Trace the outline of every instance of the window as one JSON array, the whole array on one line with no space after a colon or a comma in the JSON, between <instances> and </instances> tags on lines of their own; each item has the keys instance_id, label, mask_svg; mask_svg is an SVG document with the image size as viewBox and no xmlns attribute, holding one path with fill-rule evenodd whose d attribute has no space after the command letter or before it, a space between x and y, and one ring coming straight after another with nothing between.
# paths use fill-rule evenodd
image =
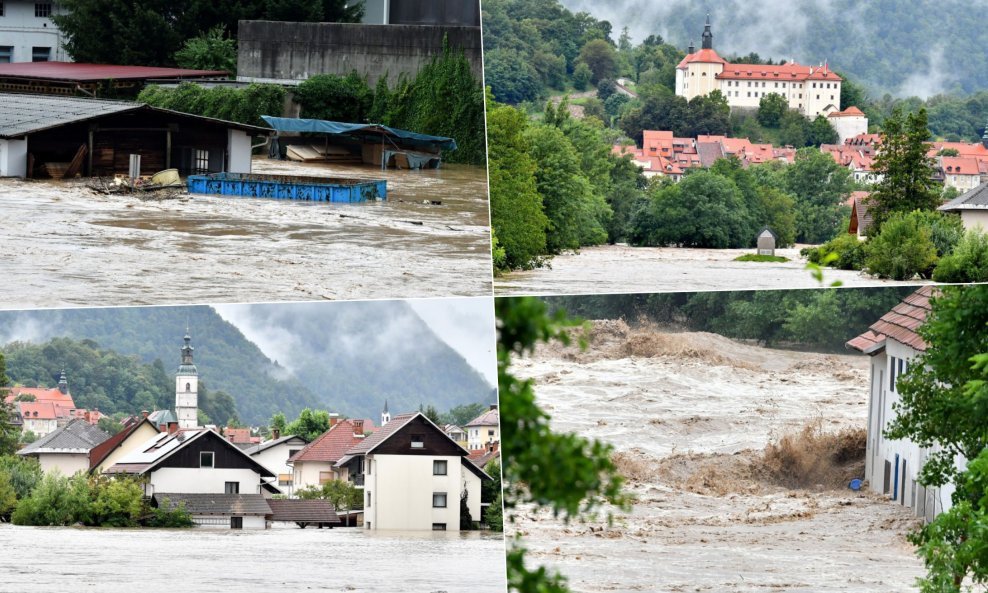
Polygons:
<instances>
[{"instance_id":1,"label":"window","mask_svg":"<svg viewBox=\"0 0 988 593\"><path fill-rule=\"evenodd\" d=\"M13 46L0 46L0 63L9 63L12 61L13 53Z\"/></svg>"},{"instance_id":2,"label":"window","mask_svg":"<svg viewBox=\"0 0 988 593\"><path fill-rule=\"evenodd\" d=\"M488 432L488 436L493 439L495 432L493 429L489 429Z\"/></svg>"},{"instance_id":3,"label":"window","mask_svg":"<svg viewBox=\"0 0 988 593\"><path fill-rule=\"evenodd\" d=\"M319 484L321 485L333 480L333 471L319 471Z\"/></svg>"},{"instance_id":4,"label":"window","mask_svg":"<svg viewBox=\"0 0 988 593\"><path fill-rule=\"evenodd\" d=\"M368 459L367 458L366 465L366 474L371 474L372 472L372 461L374 460Z\"/></svg>"},{"instance_id":5,"label":"window","mask_svg":"<svg viewBox=\"0 0 988 593\"><path fill-rule=\"evenodd\" d=\"M299 449L289 449L289 458L292 457L299 452Z\"/></svg>"},{"instance_id":6,"label":"window","mask_svg":"<svg viewBox=\"0 0 988 593\"><path fill-rule=\"evenodd\" d=\"M0 17L4 16L4 2L1 0L0 1Z\"/></svg>"},{"instance_id":7,"label":"window","mask_svg":"<svg viewBox=\"0 0 988 593\"><path fill-rule=\"evenodd\" d=\"M225 482L225 494L239 494L239 482Z\"/></svg>"},{"instance_id":8,"label":"window","mask_svg":"<svg viewBox=\"0 0 988 593\"><path fill-rule=\"evenodd\" d=\"M446 525L446 523L433 523L432 526L432 530L435 531L443 531L447 530Z\"/></svg>"},{"instance_id":9,"label":"window","mask_svg":"<svg viewBox=\"0 0 988 593\"><path fill-rule=\"evenodd\" d=\"M441 493L433 493L433 508L447 508L447 493L443 492Z\"/></svg>"},{"instance_id":10,"label":"window","mask_svg":"<svg viewBox=\"0 0 988 593\"><path fill-rule=\"evenodd\" d=\"M230 529L243 529L243 517L231 517L230 524Z\"/></svg>"},{"instance_id":11,"label":"window","mask_svg":"<svg viewBox=\"0 0 988 593\"><path fill-rule=\"evenodd\" d=\"M447 460L434 460L433 465L433 475L438 475L443 476L447 475Z\"/></svg>"},{"instance_id":12,"label":"window","mask_svg":"<svg viewBox=\"0 0 988 593\"><path fill-rule=\"evenodd\" d=\"M52 5L51 1L46 3L35 3L35 16L39 18L48 18L52 13Z\"/></svg>"},{"instance_id":13,"label":"window","mask_svg":"<svg viewBox=\"0 0 988 593\"><path fill-rule=\"evenodd\" d=\"M293 485L293 474L279 474L278 479L279 485L283 486L288 485Z\"/></svg>"},{"instance_id":14,"label":"window","mask_svg":"<svg viewBox=\"0 0 988 593\"><path fill-rule=\"evenodd\" d=\"M32 62L48 62L50 59L51 51L51 47L32 47Z\"/></svg>"},{"instance_id":15,"label":"window","mask_svg":"<svg viewBox=\"0 0 988 593\"><path fill-rule=\"evenodd\" d=\"M200 454L200 468L210 468L214 467L214 452L210 451L201 451Z\"/></svg>"},{"instance_id":16,"label":"window","mask_svg":"<svg viewBox=\"0 0 988 593\"><path fill-rule=\"evenodd\" d=\"M209 171L209 151L202 149L195 149L195 158L194 169L197 174L208 173Z\"/></svg>"},{"instance_id":17,"label":"window","mask_svg":"<svg viewBox=\"0 0 988 593\"><path fill-rule=\"evenodd\" d=\"M411 435L411 448L415 449L419 449L424 448L424 437L421 435Z\"/></svg>"},{"instance_id":18,"label":"window","mask_svg":"<svg viewBox=\"0 0 988 593\"><path fill-rule=\"evenodd\" d=\"M367 490L366 497L366 506L369 507L371 506L372 496L371 492Z\"/></svg>"},{"instance_id":19,"label":"window","mask_svg":"<svg viewBox=\"0 0 988 593\"><path fill-rule=\"evenodd\" d=\"M898 359L895 357L890 357L889 387L889 390L894 392L896 385L896 376L898 368Z\"/></svg>"},{"instance_id":20,"label":"window","mask_svg":"<svg viewBox=\"0 0 988 593\"><path fill-rule=\"evenodd\" d=\"M185 391L187 392L191 392L191 384L187 382L185 387Z\"/></svg>"}]
</instances>

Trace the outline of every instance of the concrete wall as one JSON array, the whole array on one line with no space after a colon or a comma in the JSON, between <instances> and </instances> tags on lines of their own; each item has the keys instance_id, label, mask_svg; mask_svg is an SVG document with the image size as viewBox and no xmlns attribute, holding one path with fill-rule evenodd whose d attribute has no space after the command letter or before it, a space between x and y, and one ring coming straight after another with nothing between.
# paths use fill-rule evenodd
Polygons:
<instances>
[{"instance_id":1,"label":"concrete wall","mask_svg":"<svg viewBox=\"0 0 988 593\"><path fill-rule=\"evenodd\" d=\"M40 467L45 474L50 473L56 470L65 476L71 476L80 471L88 471L89 467L89 458L88 453L68 454L40 454L37 456Z\"/></svg>"},{"instance_id":2,"label":"concrete wall","mask_svg":"<svg viewBox=\"0 0 988 593\"><path fill-rule=\"evenodd\" d=\"M338 469L333 467L332 463L326 462L309 461L307 462L296 462L293 473L293 488L295 492L311 486L319 487L321 485L320 480L320 472L333 472L334 479L343 479L340 475Z\"/></svg>"},{"instance_id":3,"label":"concrete wall","mask_svg":"<svg viewBox=\"0 0 988 593\"><path fill-rule=\"evenodd\" d=\"M268 21L241 21L239 25L238 80L253 82L301 81L319 74L345 75L355 70L373 86L382 77L387 76L389 84L394 84L402 73L412 77L436 55L442 52L444 34L452 47L463 51L470 62L475 76L479 79L482 75L481 36L479 27L383 25L272 22Z\"/></svg>"},{"instance_id":4,"label":"concrete wall","mask_svg":"<svg viewBox=\"0 0 988 593\"><path fill-rule=\"evenodd\" d=\"M0 18L0 47L10 48L12 52L11 62L33 62L33 47L50 48L49 61L72 61L63 48L63 37L58 29L50 19L35 16L35 1L7 0L3 3L3 14ZM53 3L53 11L58 12L57 3Z\"/></svg>"}]
</instances>

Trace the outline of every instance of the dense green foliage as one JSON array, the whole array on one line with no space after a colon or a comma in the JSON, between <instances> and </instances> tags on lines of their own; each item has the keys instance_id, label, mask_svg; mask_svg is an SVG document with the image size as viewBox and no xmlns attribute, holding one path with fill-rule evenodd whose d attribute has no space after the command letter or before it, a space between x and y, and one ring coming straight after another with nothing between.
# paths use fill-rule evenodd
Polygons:
<instances>
[{"instance_id":1,"label":"dense green foliage","mask_svg":"<svg viewBox=\"0 0 988 593\"><path fill-rule=\"evenodd\" d=\"M346 416L377 418L386 399L395 412L414 410L427 401L443 410L466 404L493 401L494 388L425 324L409 306L398 303L342 303L331 305L252 305L234 310L259 327L276 327L298 345L289 351L291 370L268 357L238 329L209 307L174 307L46 310L0 312L0 334L15 335L18 327L39 327L40 340L62 335L77 340L65 355L80 356L78 370L56 350L45 350L45 346L26 347L42 356L30 363L37 372L9 371L21 379L53 386L64 364L77 405L86 407L98 405L105 414L118 410L135 414L143 408L129 409L140 389L120 389L130 384L141 385L140 376L160 377L150 383L161 387L151 395L168 409L174 405L174 370L180 360L181 336L189 326L200 378L200 405L217 424L228 420L225 398L218 397L212 406L212 395L220 390L233 396L239 421L252 424L263 423L278 411L295 418L303 408L328 409ZM115 404L88 398L89 394L123 397ZM105 355L118 366L97 370L97 360ZM387 330L400 332L394 342L380 336ZM128 355L137 355L140 363L128 362ZM203 386L211 388L204 399ZM168 362L156 366L155 359Z\"/></svg>"},{"instance_id":2,"label":"dense green foliage","mask_svg":"<svg viewBox=\"0 0 988 593\"><path fill-rule=\"evenodd\" d=\"M36 459L13 455L0 456L0 471L6 474L18 501L30 495L42 476L42 471Z\"/></svg>"},{"instance_id":3,"label":"dense green foliage","mask_svg":"<svg viewBox=\"0 0 988 593\"><path fill-rule=\"evenodd\" d=\"M11 516L12 522L19 525L48 526L63 526L76 524L104 527L127 527L148 526L187 527L192 525L191 518L182 510L170 512L159 512L149 506L141 481L129 478L110 478L103 476L89 476L82 472L70 477L55 472L44 475L29 494L19 500Z\"/></svg>"},{"instance_id":4,"label":"dense green foliage","mask_svg":"<svg viewBox=\"0 0 988 593\"><path fill-rule=\"evenodd\" d=\"M8 384L9 379L5 372L6 368L6 363L4 355L0 351L0 456L11 455L18 447L19 431L11 422L13 410L11 404L6 403L5 392L5 388Z\"/></svg>"},{"instance_id":5,"label":"dense green foliage","mask_svg":"<svg viewBox=\"0 0 988 593\"><path fill-rule=\"evenodd\" d=\"M234 74L237 68L237 57L236 40L226 36L224 30L221 26L217 26L202 34L185 42L181 49L176 52L175 57L176 65L182 68L205 70L221 70Z\"/></svg>"},{"instance_id":6,"label":"dense green foliage","mask_svg":"<svg viewBox=\"0 0 988 593\"><path fill-rule=\"evenodd\" d=\"M930 134L927 124L927 115L924 109L904 116L897 108L884 123L884 130L882 134L882 149L877 153L874 163L875 174L883 176L868 198L868 209L874 221L868 232L879 233L884 222L897 212L910 212L916 210L934 211L942 202L942 186L933 179L935 171L933 159L927 155Z\"/></svg>"},{"instance_id":7,"label":"dense green foliage","mask_svg":"<svg viewBox=\"0 0 988 593\"><path fill-rule=\"evenodd\" d=\"M683 97L676 95L664 85L654 87L639 87L641 97L640 106L629 106L624 109L619 121L619 127L640 146L643 138L642 130L672 130L677 137L695 137L699 135L727 135L731 129L730 108L725 97L718 91L714 91L708 96L698 96L688 101Z\"/></svg>"},{"instance_id":8,"label":"dense green foliage","mask_svg":"<svg viewBox=\"0 0 988 593\"><path fill-rule=\"evenodd\" d=\"M977 229L973 229L966 232L949 254L941 258L937 265L932 277L934 281L947 283L988 282L988 235Z\"/></svg>"},{"instance_id":9,"label":"dense green foliage","mask_svg":"<svg viewBox=\"0 0 988 593\"><path fill-rule=\"evenodd\" d=\"M503 502L500 458L496 458L489 461L483 470L494 479L490 481L484 481L481 485L481 503L490 503L483 514L481 522L493 531L503 532Z\"/></svg>"},{"instance_id":10,"label":"dense green foliage","mask_svg":"<svg viewBox=\"0 0 988 593\"><path fill-rule=\"evenodd\" d=\"M443 155L446 161L482 165L486 163L486 146L484 136L484 110L482 82L475 77L464 54L444 43L443 52L422 68L412 80L402 77L391 89L383 77L373 90L356 71L344 76L329 74L312 76L298 86L293 99L301 106L301 117L355 123L372 122L431 135L455 138L458 149Z\"/></svg>"},{"instance_id":11,"label":"dense green foliage","mask_svg":"<svg viewBox=\"0 0 988 593\"><path fill-rule=\"evenodd\" d=\"M168 89L155 85L151 85L142 90L136 100L152 106L224 120L267 127L260 115L281 115L286 92L281 86L270 84L251 84L244 88L233 88L220 86L208 88L192 83L186 82L173 89Z\"/></svg>"},{"instance_id":12,"label":"dense green foliage","mask_svg":"<svg viewBox=\"0 0 988 593\"><path fill-rule=\"evenodd\" d=\"M329 501L335 509L341 512L346 512L352 510L359 510L363 508L363 491L347 480L330 480L319 486L310 486L297 492L297 497L304 500L321 499Z\"/></svg>"},{"instance_id":13,"label":"dense green foliage","mask_svg":"<svg viewBox=\"0 0 988 593\"><path fill-rule=\"evenodd\" d=\"M767 345L788 344L815 350L844 351L844 342L866 330L877 319L894 306L913 289L896 287L847 290L775 290L740 292L723 292L555 297L545 299L553 309L561 308L590 319L624 319L630 323L642 320L668 325L674 325L690 331L707 331L738 339L757 340Z\"/></svg>"},{"instance_id":14,"label":"dense green foliage","mask_svg":"<svg viewBox=\"0 0 988 593\"><path fill-rule=\"evenodd\" d=\"M359 22L363 14L363 2L350 4L344 0L232 0L220 3L203 0L63 0L59 4L61 10L52 19L65 37L66 50L76 62L153 66L172 66L176 64L176 54L186 41L218 28L235 39L239 20L275 20L329 22Z\"/></svg>"},{"instance_id":15,"label":"dense green foliage","mask_svg":"<svg viewBox=\"0 0 988 593\"><path fill-rule=\"evenodd\" d=\"M816 248L809 248L803 251L809 262L820 265L828 265L837 269L850 270L862 270L865 265L865 243L856 236L848 233L840 233L833 239Z\"/></svg>"},{"instance_id":16,"label":"dense green foliage","mask_svg":"<svg viewBox=\"0 0 988 593\"><path fill-rule=\"evenodd\" d=\"M908 280L918 276L922 278L930 278L938 260L937 249L933 241L930 227L924 224L919 212L895 213L887 220L879 234L868 241L865 247L865 270L880 278L889 278L895 280Z\"/></svg>"},{"instance_id":17,"label":"dense green foliage","mask_svg":"<svg viewBox=\"0 0 988 593\"><path fill-rule=\"evenodd\" d=\"M556 339L568 342L566 327L574 325L561 310L550 316L543 301L533 298L496 299L498 374L501 418L505 508L509 510L528 503L547 508L567 520L578 518L606 503L625 509L631 500L622 488L623 481L611 459L612 447L598 441L586 439L571 433L558 433L551 430L548 415L536 405L532 379L517 379L510 370L512 357L530 354L537 343ZM508 589L518 591L565 591L563 579L558 575L551 575L543 568L532 570L525 565L523 548L516 539L508 555Z\"/></svg>"}]
</instances>

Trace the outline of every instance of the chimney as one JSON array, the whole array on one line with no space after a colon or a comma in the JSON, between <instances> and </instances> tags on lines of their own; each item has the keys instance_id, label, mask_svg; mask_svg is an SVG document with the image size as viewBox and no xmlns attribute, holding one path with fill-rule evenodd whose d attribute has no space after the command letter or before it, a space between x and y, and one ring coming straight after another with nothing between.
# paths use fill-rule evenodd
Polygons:
<instances>
[{"instance_id":1,"label":"chimney","mask_svg":"<svg viewBox=\"0 0 988 593\"><path fill-rule=\"evenodd\" d=\"M169 422L167 425L167 430L169 434L173 434L177 432L178 430L178 423L176 422Z\"/></svg>"},{"instance_id":2,"label":"chimney","mask_svg":"<svg viewBox=\"0 0 988 593\"><path fill-rule=\"evenodd\" d=\"M331 428L337 424L340 422L339 414L335 413L331 413L329 419L329 427Z\"/></svg>"},{"instance_id":3,"label":"chimney","mask_svg":"<svg viewBox=\"0 0 988 593\"><path fill-rule=\"evenodd\" d=\"M498 403L492 403L494 404L490 404L490 410L498 410Z\"/></svg>"},{"instance_id":4,"label":"chimney","mask_svg":"<svg viewBox=\"0 0 988 593\"><path fill-rule=\"evenodd\" d=\"M142 410L142 412L141 413L143 418L147 418L149 414L150 413L146 410Z\"/></svg>"},{"instance_id":5,"label":"chimney","mask_svg":"<svg viewBox=\"0 0 988 593\"><path fill-rule=\"evenodd\" d=\"M361 419L352 420L353 428L353 432L355 436L363 436L363 420Z\"/></svg>"},{"instance_id":6,"label":"chimney","mask_svg":"<svg viewBox=\"0 0 988 593\"><path fill-rule=\"evenodd\" d=\"M280 430L279 428L272 428L272 440L277 440L279 439L281 435Z\"/></svg>"}]
</instances>

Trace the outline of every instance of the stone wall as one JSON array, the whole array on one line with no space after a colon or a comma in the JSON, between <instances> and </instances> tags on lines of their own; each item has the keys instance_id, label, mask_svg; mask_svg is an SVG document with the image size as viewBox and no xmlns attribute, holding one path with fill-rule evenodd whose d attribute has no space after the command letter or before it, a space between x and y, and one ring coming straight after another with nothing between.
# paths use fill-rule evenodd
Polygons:
<instances>
[{"instance_id":1,"label":"stone wall","mask_svg":"<svg viewBox=\"0 0 988 593\"><path fill-rule=\"evenodd\" d=\"M479 27L447 26L383 25L256 21L241 21L239 25L238 80L254 82L300 81L319 74L345 75L355 70L373 86L382 77L386 76L390 84L394 84L402 72L411 78L436 55L442 52L444 35L453 49L463 50L479 80L482 75L481 31Z\"/></svg>"}]
</instances>

